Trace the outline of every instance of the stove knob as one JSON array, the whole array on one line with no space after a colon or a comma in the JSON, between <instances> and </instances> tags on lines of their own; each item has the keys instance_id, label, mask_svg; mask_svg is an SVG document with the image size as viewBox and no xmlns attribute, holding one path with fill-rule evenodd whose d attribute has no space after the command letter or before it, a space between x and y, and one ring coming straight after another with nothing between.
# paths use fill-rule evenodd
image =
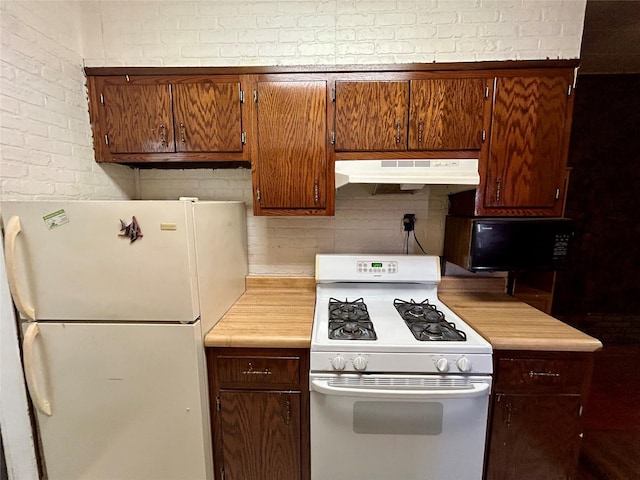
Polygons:
<instances>
[{"instance_id":1,"label":"stove knob","mask_svg":"<svg viewBox=\"0 0 640 480\"><path fill-rule=\"evenodd\" d=\"M448 371L449 365L448 367L448 362L446 358L439 358L436 362L436 369L440 372L444 372Z\"/></svg>"},{"instance_id":2,"label":"stove knob","mask_svg":"<svg viewBox=\"0 0 640 480\"><path fill-rule=\"evenodd\" d=\"M353 359L353 365L356 371L363 371L365 370L367 365L367 360L362 356L360 355Z\"/></svg>"},{"instance_id":3,"label":"stove knob","mask_svg":"<svg viewBox=\"0 0 640 480\"><path fill-rule=\"evenodd\" d=\"M463 357L459 358L456 362L458 369L462 372L469 372L471 369L471 363L467 358L463 356Z\"/></svg>"},{"instance_id":4,"label":"stove knob","mask_svg":"<svg viewBox=\"0 0 640 480\"><path fill-rule=\"evenodd\" d=\"M331 363L335 371L336 370L340 370L338 371L344 370L346 365L346 361L344 357L343 357L339 355L331 359Z\"/></svg>"}]
</instances>

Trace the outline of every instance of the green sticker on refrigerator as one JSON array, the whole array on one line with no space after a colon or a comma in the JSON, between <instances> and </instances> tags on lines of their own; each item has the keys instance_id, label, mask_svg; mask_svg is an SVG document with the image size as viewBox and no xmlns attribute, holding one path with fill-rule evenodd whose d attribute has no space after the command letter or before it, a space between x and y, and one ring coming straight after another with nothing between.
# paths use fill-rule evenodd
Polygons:
<instances>
[{"instance_id":1,"label":"green sticker on refrigerator","mask_svg":"<svg viewBox=\"0 0 640 480\"><path fill-rule=\"evenodd\" d=\"M43 217L43 219L48 229L52 229L63 225L70 222L63 208L57 211L49 214Z\"/></svg>"}]
</instances>

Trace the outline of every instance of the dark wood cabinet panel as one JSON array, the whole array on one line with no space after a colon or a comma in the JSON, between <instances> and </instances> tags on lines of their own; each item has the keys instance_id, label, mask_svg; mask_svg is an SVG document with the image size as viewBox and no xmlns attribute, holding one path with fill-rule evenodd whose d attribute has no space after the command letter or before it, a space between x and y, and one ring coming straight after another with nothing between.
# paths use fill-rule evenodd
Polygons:
<instances>
[{"instance_id":1,"label":"dark wood cabinet panel","mask_svg":"<svg viewBox=\"0 0 640 480\"><path fill-rule=\"evenodd\" d=\"M327 131L326 127L327 109L326 81L266 81L257 83L257 156L255 170L257 177L254 181L260 212L264 209L325 209L327 204Z\"/></svg>"},{"instance_id":2,"label":"dark wood cabinet panel","mask_svg":"<svg viewBox=\"0 0 640 480\"><path fill-rule=\"evenodd\" d=\"M580 395L524 395L498 394L495 401L489 449L489 459L486 478L490 480L527 479L535 480L544 479L559 479L565 480L572 477L578 462L581 428L577 420L581 406Z\"/></svg>"},{"instance_id":3,"label":"dark wood cabinet panel","mask_svg":"<svg viewBox=\"0 0 640 480\"><path fill-rule=\"evenodd\" d=\"M409 81L336 81L335 146L336 151L402 151L407 149L407 134L409 85Z\"/></svg>"},{"instance_id":4,"label":"dark wood cabinet panel","mask_svg":"<svg viewBox=\"0 0 640 480\"><path fill-rule=\"evenodd\" d=\"M479 150L483 144L484 113L488 100L484 97L489 90L489 80L485 78L445 78L441 79L410 80L409 150Z\"/></svg>"},{"instance_id":5,"label":"dark wood cabinet panel","mask_svg":"<svg viewBox=\"0 0 640 480\"><path fill-rule=\"evenodd\" d=\"M239 83L227 83L202 81L191 83L179 83L172 86L174 105L175 133L176 151L185 152L214 152L219 151L242 152L240 94Z\"/></svg>"},{"instance_id":6,"label":"dark wood cabinet panel","mask_svg":"<svg viewBox=\"0 0 640 480\"><path fill-rule=\"evenodd\" d=\"M224 480L271 480L275 479L290 480L299 480L301 451L300 434L300 392L244 391L223 391L219 393L221 407L219 417L222 434L224 465Z\"/></svg>"},{"instance_id":7,"label":"dark wood cabinet panel","mask_svg":"<svg viewBox=\"0 0 640 480\"><path fill-rule=\"evenodd\" d=\"M490 480L531 479L564 479L573 478L578 462L583 426L582 411L589 389L593 365L593 355L587 353L551 352L494 351L494 375L495 379L490 418L486 468L486 478Z\"/></svg>"},{"instance_id":8,"label":"dark wood cabinet panel","mask_svg":"<svg viewBox=\"0 0 640 480\"><path fill-rule=\"evenodd\" d=\"M175 148L172 115L170 86L166 84L105 84L103 92L105 111L106 142L110 151L114 153L173 152Z\"/></svg>"},{"instance_id":9,"label":"dark wood cabinet panel","mask_svg":"<svg viewBox=\"0 0 640 480\"><path fill-rule=\"evenodd\" d=\"M560 215L561 198L564 188L568 131L565 127L570 118L568 110L568 97L572 80L563 75L553 76L532 76L498 77L496 83L489 156L487 164L484 203L485 207L546 209Z\"/></svg>"},{"instance_id":10,"label":"dark wood cabinet panel","mask_svg":"<svg viewBox=\"0 0 640 480\"><path fill-rule=\"evenodd\" d=\"M308 349L206 348L209 381L210 405L213 444L214 470L216 480L270 480L274 479L293 480L310 480L309 409L309 389L308 385L309 355Z\"/></svg>"}]
</instances>

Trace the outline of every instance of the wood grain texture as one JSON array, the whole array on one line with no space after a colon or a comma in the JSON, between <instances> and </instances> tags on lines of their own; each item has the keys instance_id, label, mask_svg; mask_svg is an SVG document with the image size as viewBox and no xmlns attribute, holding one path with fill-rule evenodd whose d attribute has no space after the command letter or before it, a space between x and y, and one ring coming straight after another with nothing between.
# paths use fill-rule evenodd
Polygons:
<instances>
[{"instance_id":1,"label":"wood grain texture","mask_svg":"<svg viewBox=\"0 0 640 480\"><path fill-rule=\"evenodd\" d=\"M270 277L252 278L250 275L247 279L247 290L223 317L220 321L205 337L205 346L261 347L306 348L310 346L311 332L315 303L315 281L313 277L296 278Z\"/></svg>"},{"instance_id":2,"label":"wood grain texture","mask_svg":"<svg viewBox=\"0 0 640 480\"><path fill-rule=\"evenodd\" d=\"M580 446L579 435L581 431L580 422L576 422L581 402L581 395L526 395L498 394L494 402L494 412L491 424L491 431L486 479L491 480L522 479L527 480L553 479L564 480L572 478L576 468Z\"/></svg>"},{"instance_id":3,"label":"wood grain texture","mask_svg":"<svg viewBox=\"0 0 640 480\"><path fill-rule=\"evenodd\" d=\"M366 81L360 82L336 81L336 99L335 128L336 138L335 147L336 151L402 151L407 149L407 132L409 89L408 82L382 81Z\"/></svg>"},{"instance_id":4,"label":"wood grain texture","mask_svg":"<svg viewBox=\"0 0 640 480\"><path fill-rule=\"evenodd\" d=\"M245 391L220 391L221 404L220 421L222 432L225 480L299 480L301 476L301 434L300 430L301 392Z\"/></svg>"},{"instance_id":5,"label":"wood grain texture","mask_svg":"<svg viewBox=\"0 0 640 480\"><path fill-rule=\"evenodd\" d=\"M169 85L138 84L134 85L126 84L105 84L104 89L106 132L109 137L109 149L111 153L175 152L173 124L171 114L171 94Z\"/></svg>"},{"instance_id":6,"label":"wood grain texture","mask_svg":"<svg viewBox=\"0 0 640 480\"><path fill-rule=\"evenodd\" d=\"M267 209L323 209L327 202L327 138L326 121L327 113L325 81L292 81L270 82L257 83L258 100L257 108L258 156L256 163L256 169L259 176L260 207Z\"/></svg>"},{"instance_id":7,"label":"wood grain texture","mask_svg":"<svg viewBox=\"0 0 640 480\"><path fill-rule=\"evenodd\" d=\"M602 348L602 342L504 293L496 293L464 291L439 291L439 297L444 303L490 342L495 350L573 351L578 352L593 352Z\"/></svg>"},{"instance_id":8,"label":"wood grain texture","mask_svg":"<svg viewBox=\"0 0 640 480\"><path fill-rule=\"evenodd\" d=\"M563 189L563 173L566 166L565 143L565 124L567 120L568 90L570 83L565 76L523 76L519 77L498 77L496 86L484 205L488 207L533 208L553 209L557 205L562 205L562 199L555 199L556 189Z\"/></svg>"},{"instance_id":9,"label":"wood grain texture","mask_svg":"<svg viewBox=\"0 0 640 480\"><path fill-rule=\"evenodd\" d=\"M175 134L176 150L180 152L242 152L243 146L241 140L241 114L239 94L240 83L210 82L179 83L172 85L174 106Z\"/></svg>"},{"instance_id":10,"label":"wood grain texture","mask_svg":"<svg viewBox=\"0 0 640 480\"><path fill-rule=\"evenodd\" d=\"M449 79L413 80L410 83L409 150L479 150L482 145L483 115L486 102L484 96L487 80L482 78L457 78Z\"/></svg>"}]
</instances>

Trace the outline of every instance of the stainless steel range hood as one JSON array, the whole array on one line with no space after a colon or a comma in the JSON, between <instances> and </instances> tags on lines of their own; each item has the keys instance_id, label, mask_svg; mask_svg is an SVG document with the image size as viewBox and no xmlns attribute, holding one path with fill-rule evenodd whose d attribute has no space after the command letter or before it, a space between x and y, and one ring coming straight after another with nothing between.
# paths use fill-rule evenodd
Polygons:
<instances>
[{"instance_id":1,"label":"stainless steel range hood","mask_svg":"<svg viewBox=\"0 0 640 480\"><path fill-rule=\"evenodd\" d=\"M406 160L348 160L335 162L335 187L339 188L349 183L372 184L396 184L408 190L420 188L425 185L465 185L474 186L479 184L478 159L408 159Z\"/></svg>"}]
</instances>

